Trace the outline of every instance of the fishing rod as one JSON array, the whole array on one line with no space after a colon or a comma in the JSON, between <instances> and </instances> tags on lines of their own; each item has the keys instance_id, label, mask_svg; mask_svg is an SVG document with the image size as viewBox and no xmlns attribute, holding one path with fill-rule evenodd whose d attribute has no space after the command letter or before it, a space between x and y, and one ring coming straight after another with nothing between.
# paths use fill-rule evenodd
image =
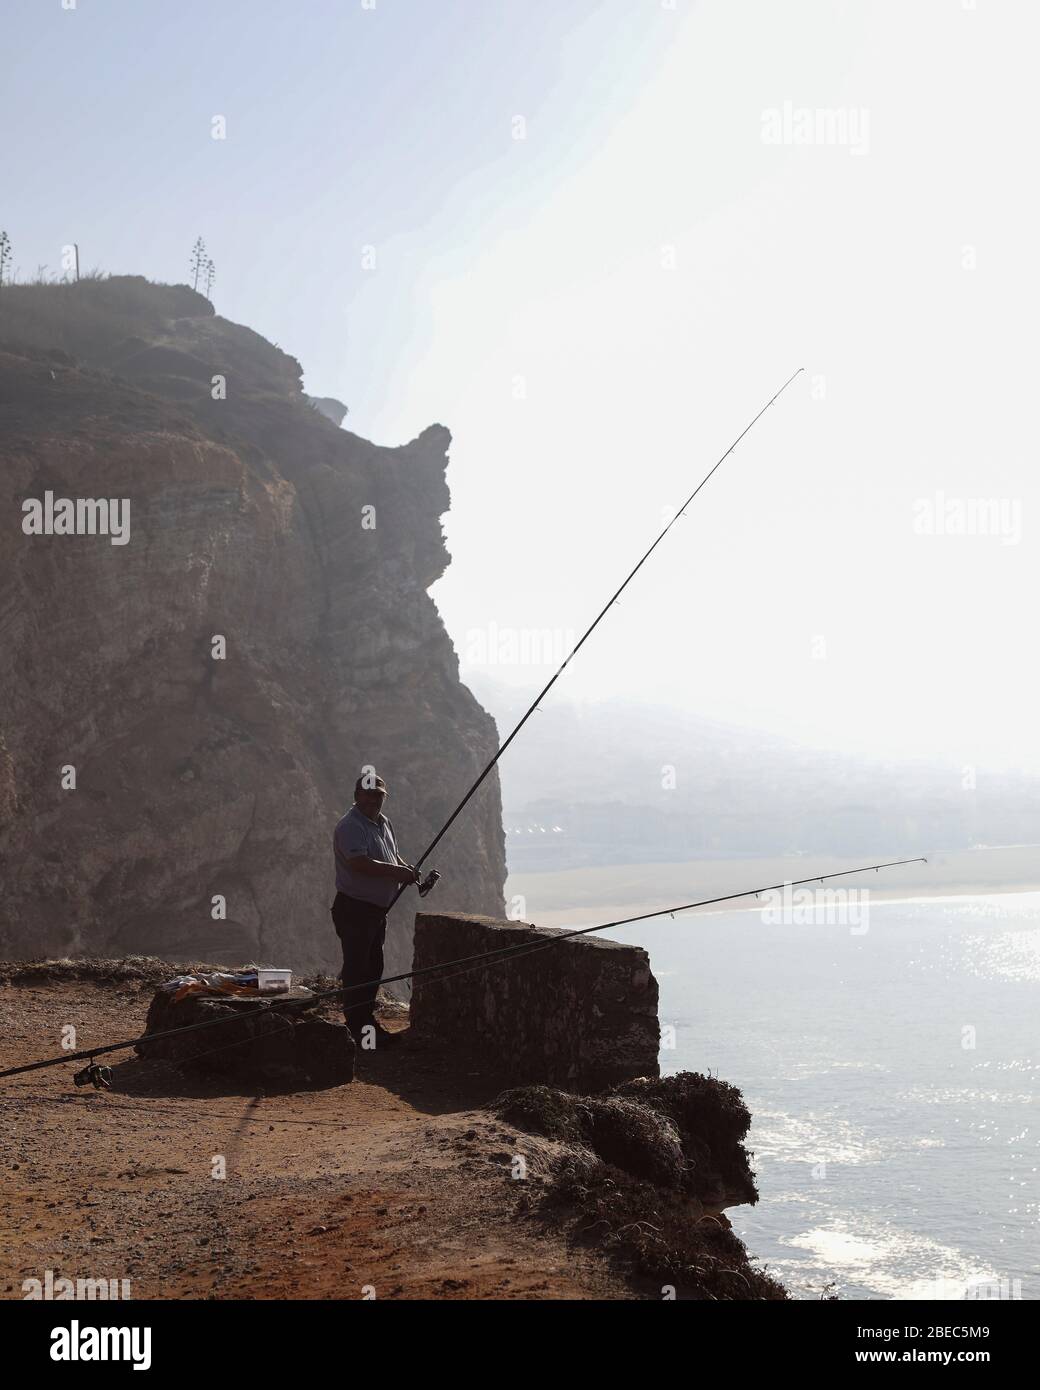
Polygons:
<instances>
[{"instance_id":1,"label":"fishing rod","mask_svg":"<svg viewBox=\"0 0 1040 1390\"><path fill-rule=\"evenodd\" d=\"M569 664L657 547L725 460L771 406L805 368L801 366L763 406L708 472L638 561L577 642L569 654L544 686L508 736L484 768L414 865L416 870L420 869L493 769ZM434 871L416 885L424 898L441 876ZM403 884L398 887L387 909L391 909L409 885Z\"/></svg>"},{"instance_id":2,"label":"fishing rod","mask_svg":"<svg viewBox=\"0 0 1040 1390\"><path fill-rule=\"evenodd\" d=\"M477 791L567 667L654 551L726 459L772 405L805 368L799 367L755 415L708 471L673 517L664 527L593 620L564 660L548 681L488 762L414 865L417 871L429 857ZM91 1064L76 1076L77 1084L108 1084L99 1078L99 1070L93 1062L93 1057L135 1045L139 1038L126 1043L110 1045L101 1049L71 1053L64 1057L0 1072L0 1078L88 1057ZM417 885L421 897L425 897L441 876L432 870L424 880L418 880ZM186 1027L172 1032L191 1031L229 1021L224 1018ZM640 920L705 904L686 905L630 920ZM390 983L412 978L416 972L408 972L375 983ZM387 909L389 913L408 885L402 883L397 889ZM334 997L344 991L332 991L306 1002L308 1007L321 998ZM465 962L455 961L427 968L422 973ZM585 930L603 930L610 926L625 925L623 921ZM506 948L505 952L495 952L490 955L509 954L516 948ZM349 989L357 990L366 986L353 985ZM152 1039L167 1034L151 1034ZM736 894L729 897L741 897L747 894ZM566 939L558 935L553 941Z\"/></svg>"},{"instance_id":3,"label":"fishing rod","mask_svg":"<svg viewBox=\"0 0 1040 1390\"><path fill-rule=\"evenodd\" d=\"M674 906L586 927L562 931L543 941L525 942L440 963L376 980L316 993L306 1000L287 1002L279 1007L283 1011L310 1009L317 1003L361 990L414 979L459 966L469 967L442 978L449 979L514 955L525 955L549 948L565 940L695 909L791 887L903 865L929 862L923 856L895 861L888 861L759 887ZM0 1071L0 1079L86 1059L92 1064L85 1071L90 1072L95 1057L135 1047L140 1043L196 1032L240 1020L241 1016L231 1015L148 1034L119 1042L43 1060Z\"/></svg>"},{"instance_id":4,"label":"fishing rod","mask_svg":"<svg viewBox=\"0 0 1040 1390\"><path fill-rule=\"evenodd\" d=\"M779 883L679 905L597 925L558 932L552 937L540 942L525 942L425 967L419 970L321 993L301 1003L308 1008L315 1002L339 997L352 992L411 979L463 964L470 969L481 968L482 964L517 955L525 955L552 946L563 940L687 911L764 893L845 876L914 863L928 863L924 856L896 861L890 861ZM451 979L469 971L463 970L441 979ZM440 978L431 983L443 982Z\"/></svg>"},{"instance_id":5,"label":"fishing rod","mask_svg":"<svg viewBox=\"0 0 1040 1390\"><path fill-rule=\"evenodd\" d=\"M319 1002L362 990L368 991L385 984L408 980L459 965L463 968L429 981L429 985L437 985L503 962L505 958L521 958L549 948L560 941L660 917L739 898L819 882L833 878L911 863L928 863L923 857L870 865L759 888L655 911L637 916L578 929L558 931L550 938L533 942L523 942L491 951L436 964L419 970L321 993L301 1001L292 1001L286 1008L301 1011L312 1008ZM192 1061L248 1043L254 1039L247 1037L229 1044L194 1055Z\"/></svg>"}]
</instances>

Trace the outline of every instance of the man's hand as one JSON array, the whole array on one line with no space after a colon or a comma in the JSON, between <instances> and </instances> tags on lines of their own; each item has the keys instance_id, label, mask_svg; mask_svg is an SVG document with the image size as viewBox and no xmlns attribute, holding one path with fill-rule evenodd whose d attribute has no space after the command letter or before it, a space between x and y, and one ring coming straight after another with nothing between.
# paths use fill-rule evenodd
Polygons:
<instances>
[{"instance_id":1,"label":"man's hand","mask_svg":"<svg viewBox=\"0 0 1040 1390\"><path fill-rule=\"evenodd\" d=\"M399 866L399 875L398 882L405 886L416 884L420 881L420 874L415 868L407 864L403 864Z\"/></svg>"}]
</instances>

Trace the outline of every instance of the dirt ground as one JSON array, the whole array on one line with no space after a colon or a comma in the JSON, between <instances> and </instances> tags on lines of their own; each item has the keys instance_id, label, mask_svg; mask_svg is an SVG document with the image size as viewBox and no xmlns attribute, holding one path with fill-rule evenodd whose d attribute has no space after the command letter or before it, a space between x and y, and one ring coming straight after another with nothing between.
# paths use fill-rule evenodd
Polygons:
<instances>
[{"instance_id":1,"label":"dirt ground","mask_svg":"<svg viewBox=\"0 0 1040 1390\"><path fill-rule=\"evenodd\" d=\"M230 1082L187 1080L167 1063L142 1061L129 1052L112 1055L113 1090L76 1089L71 1080L80 1062L0 1081L0 1297L23 1299L23 1279L129 1278L131 1297L177 1299L301 1298L482 1299L617 1299L638 1296L594 1249L575 1248L525 1212L540 1182L535 1141L478 1108L502 1086L404 1035L396 1047L359 1055L355 1082L328 1090L267 1093ZM78 1050L139 1034L152 993L152 984L69 981L0 984L0 1068L40 1059L60 1051L62 1025L74 1024ZM525 1180L512 1177L515 1154L532 1157Z\"/></svg>"}]
</instances>

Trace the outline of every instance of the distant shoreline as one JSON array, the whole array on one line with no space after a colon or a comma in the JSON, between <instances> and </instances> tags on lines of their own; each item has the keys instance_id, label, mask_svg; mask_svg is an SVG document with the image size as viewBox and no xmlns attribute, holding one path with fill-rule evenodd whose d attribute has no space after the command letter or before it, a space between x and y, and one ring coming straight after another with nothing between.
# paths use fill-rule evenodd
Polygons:
<instances>
[{"instance_id":1,"label":"distant shoreline","mask_svg":"<svg viewBox=\"0 0 1040 1390\"><path fill-rule=\"evenodd\" d=\"M703 898L711 898L856 867L856 859L806 855L785 857L702 860L663 864L625 864L550 871L510 873L506 886L506 905L512 910L515 896L524 900L519 915L542 926L572 925L578 916L590 924L619 915L632 916ZM1040 846L1015 846L924 852L929 862L830 880L828 886L867 889L878 902L1040 892ZM755 909L755 901L734 901L695 909L700 912ZM866 862L887 856L864 856Z\"/></svg>"}]
</instances>

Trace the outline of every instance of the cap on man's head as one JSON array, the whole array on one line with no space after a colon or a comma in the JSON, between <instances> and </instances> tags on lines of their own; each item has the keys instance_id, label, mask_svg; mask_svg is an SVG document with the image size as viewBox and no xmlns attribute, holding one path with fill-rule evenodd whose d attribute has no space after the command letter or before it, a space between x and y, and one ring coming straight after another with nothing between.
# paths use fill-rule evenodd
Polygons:
<instances>
[{"instance_id":1,"label":"cap on man's head","mask_svg":"<svg viewBox=\"0 0 1040 1390\"><path fill-rule=\"evenodd\" d=\"M387 793L387 788L383 779L377 775L370 773L358 778L355 787L354 795L356 799L361 792L366 790Z\"/></svg>"}]
</instances>

